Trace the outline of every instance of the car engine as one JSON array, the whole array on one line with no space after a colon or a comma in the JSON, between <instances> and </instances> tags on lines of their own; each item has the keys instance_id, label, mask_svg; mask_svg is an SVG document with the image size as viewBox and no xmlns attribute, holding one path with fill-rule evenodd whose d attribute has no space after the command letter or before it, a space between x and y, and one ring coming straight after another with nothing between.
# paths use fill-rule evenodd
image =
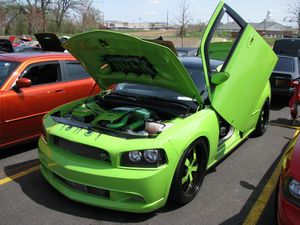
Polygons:
<instances>
[{"instance_id":1,"label":"car engine","mask_svg":"<svg viewBox=\"0 0 300 225\"><path fill-rule=\"evenodd\" d=\"M158 114L152 110L142 107L129 106L125 106L113 107L109 109L105 109L100 107L98 103L94 101L89 101L91 102L84 103L71 109L64 113L60 112L60 116L66 121L70 121L74 126L74 122L78 122L81 124L86 124L90 127L96 130L100 130L104 129L108 130L124 132L131 135L140 136L148 136L155 135L160 133L164 130L173 125L172 120L162 120ZM62 122L61 120L58 122Z\"/></svg>"}]
</instances>

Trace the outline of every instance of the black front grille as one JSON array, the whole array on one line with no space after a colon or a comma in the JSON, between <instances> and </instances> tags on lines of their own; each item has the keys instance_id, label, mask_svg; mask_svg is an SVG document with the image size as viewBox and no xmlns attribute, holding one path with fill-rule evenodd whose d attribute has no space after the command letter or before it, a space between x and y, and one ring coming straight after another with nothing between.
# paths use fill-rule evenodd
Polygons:
<instances>
[{"instance_id":1,"label":"black front grille","mask_svg":"<svg viewBox=\"0 0 300 225\"><path fill-rule=\"evenodd\" d=\"M109 154L107 151L94 147L78 143L70 141L67 140L59 137L54 137L54 144L63 149L71 152L78 155L89 158L94 159L95 159L107 162L111 162L111 159Z\"/></svg>"},{"instance_id":2,"label":"black front grille","mask_svg":"<svg viewBox=\"0 0 300 225\"><path fill-rule=\"evenodd\" d=\"M54 173L53 173L56 178L65 184L74 189L79 191L84 192L95 195L100 196L106 198L110 198L108 189L106 190L85 185L76 183L65 179L62 177Z\"/></svg>"}]
</instances>

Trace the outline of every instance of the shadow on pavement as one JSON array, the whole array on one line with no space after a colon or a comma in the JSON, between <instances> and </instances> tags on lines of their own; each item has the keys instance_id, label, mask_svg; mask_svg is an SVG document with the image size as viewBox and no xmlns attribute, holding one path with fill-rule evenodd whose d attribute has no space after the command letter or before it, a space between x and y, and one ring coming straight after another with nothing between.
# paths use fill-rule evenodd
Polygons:
<instances>
[{"instance_id":1,"label":"shadow on pavement","mask_svg":"<svg viewBox=\"0 0 300 225\"><path fill-rule=\"evenodd\" d=\"M95 207L83 204L73 201L67 198L61 194L48 183L43 177L40 171L37 171L28 175L15 180L13 181L19 184L22 189L23 193L31 199L38 204L48 208L62 213L84 218L92 219L100 221L104 221L122 223L135 223L144 222L158 214L175 210L180 206L177 206L171 202L168 202L165 207L151 213L140 214L132 213L122 212L106 209ZM36 164L38 160L32 160L24 162L4 167L4 171L7 177L12 175L11 171L15 168L19 168L25 165L30 164Z\"/></svg>"},{"instance_id":2,"label":"shadow on pavement","mask_svg":"<svg viewBox=\"0 0 300 225\"><path fill-rule=\"evenodd\" d=\"M22 153L28 151L32 150L37 148L38 144L38 142L37 141L33 141L25 144L15 146L8 148L0 149L0 159L8 158L8 157Z\"/></svg>"},{"instance_id":3,"label":"shadow on pavement","mask_svg":"<svg viewBox=\"0 0 300 225\"><path fill-rule=\"evenodd\" d=\"M253 192L246 202L242 209L241 209L239 213L220 224L221 225L234 225L243 224L260 195L263 189L268 181L272 175L276 167L280 162L281 158L285 151L285 150L289 143L289 140L282 149L280 154L269 168L257 186L251 184L246 181L240 181L240 185L245 188L249 190L253 190ZM258 222L257 225L273 225L277 224L275 203L276 199L275 197L276 187ZM267 219L262 219L264 218L269 218ZM269 219L272 218L272 220Z\"/></svg>"},{"instance_id":4,"label":"shadow on pavement","mask_svg":"<svg viewBox=\"0 0 300 225\"><path fill-rule=\"evenodd\" d=\"M270 125L275 125L273 126L279 125L279 126L281 125L285 127L289 127L290 126L292 128L296 127L300 127L300 121L298 120L297 119L293 125L293 123L292 119L281 118L277 118L279 119L273 120L270 121Z\"/></svg>"},{"instance_id":5,"label":"shadow on pavement","mask_svg":"<svg viewBox=\"0 0 300 225\"><path fill-rule=\"evenodd\" d=\"M8 178L9 177L20 172L24 171L33 167L39 165L39 160L37 159L33 159L25 162L22 162L20 163L7 166L4 167L5 174Z\"/></svg>"},{"instance_id":6,"label":"shadow on pavement","mask_svg":"<svg viewBox=\"0 0 300 225\"><path fill-rule=\"evenodd\" d=\"M288 98L278 97L272 97L271 104L271 110L275 110L278 111L282 109L287 106L288 106L289 100Z\"/></svg>"}]
</instances>

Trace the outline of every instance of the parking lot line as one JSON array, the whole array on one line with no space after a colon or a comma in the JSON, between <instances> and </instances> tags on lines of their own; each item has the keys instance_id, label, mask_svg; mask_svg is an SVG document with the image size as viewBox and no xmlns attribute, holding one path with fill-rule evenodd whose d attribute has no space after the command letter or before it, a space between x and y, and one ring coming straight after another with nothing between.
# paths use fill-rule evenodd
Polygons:
<instances>
[{"instance_id":1,"label":"parking lot line","mask_svg":"<svg viewBox=\"0 0 300 225\"><path fill-rule=\"evenodd\" d=\"M266 206L271 196L277 185L278 180L281 170L282 164L282 160L284 156L284 153L281 158L272 175L265 186L264 187L261 193L251 210L243 224L244 225L256 225L259 220L262 214L262 213ZM294 137L298 135L300 133L299 126L294 135Z\"/></svg>"},{"instance_id":2,"label":"parking lot line","mask_svg":"<svg viewBox=\"0 0 300 225\"><path fill-rule=\"evenodd\" d=\"M21 172L10 176L2 179L0 181L0 185L3 185L12 181L19 178L31 173L32 173L40 169L40 165L35 165L37 166L32 167Z\"/></svg>"},{"instance_id":3,"label":"parking lot line","mask_svg":"<svg viewBox=\"0 0 300 225\"><path fill-rule=\"evenodd\" d=\"M288 125L279 123L270 122L270 125L284 127L285 128L292 129L296 129L296 130L300 128L299 126Z\"/></svg>"}]
</instances>

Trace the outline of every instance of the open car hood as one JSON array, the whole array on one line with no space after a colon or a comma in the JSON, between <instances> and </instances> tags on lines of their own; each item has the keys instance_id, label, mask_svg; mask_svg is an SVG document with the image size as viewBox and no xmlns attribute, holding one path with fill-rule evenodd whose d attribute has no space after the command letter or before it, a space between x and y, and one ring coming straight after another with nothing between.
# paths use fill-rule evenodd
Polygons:
<instances>
[{"instance_id":1,"label":"open car hood","mask_svg":"<svg viewBox=\"0 0 300 225\"><path fill-rule=\"evenodd\" d=\"M115 32L99 30L85 33L74 36L63 44L64 48L66 49L80 61L88 72L95 80L101 88L106 89L113 84L124 83L135 83L147 85L158 86L171 90L196 100L201 104L202 100L198 91L184 66L170 49L164 46L127 35Z\"/></svg>"},{"instance_id":2,"label":"open car hood","mask_svg":"<svg viewBox=\"0 0 300 225\"><path fill-rule=\"evenodd\" d=\"M0 39L0 51L2 52L13 53L14 51L12 44L9 40L5 39Z\"/></svg>"},{"instance_id":3,"label":"open car hood","mask_svg":"<svg viewBox=\"0 0 300 225\"><path fill-rule=\"evenodd\" d=\"M36 33L38 34L34 34L36 38L41 46L44 52L45 51L59 52L63 52L66 50L62 47L60 39L54 34L52 33Z\"/></svg>"}]
</instances>

